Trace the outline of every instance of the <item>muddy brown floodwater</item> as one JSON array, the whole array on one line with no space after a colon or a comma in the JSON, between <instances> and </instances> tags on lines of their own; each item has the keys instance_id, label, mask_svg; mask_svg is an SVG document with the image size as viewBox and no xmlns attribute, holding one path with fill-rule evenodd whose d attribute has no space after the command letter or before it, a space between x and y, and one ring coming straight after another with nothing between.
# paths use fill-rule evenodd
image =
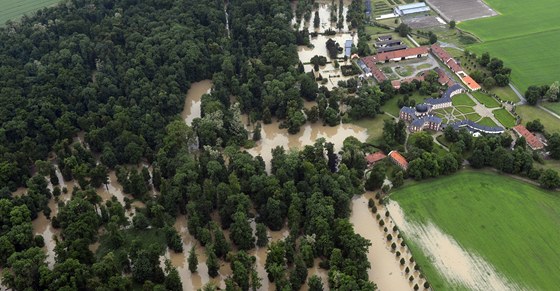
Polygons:
<instances>
[{"instance_id":1,"label":"muddy brown floodwater","mask_svg":"<svg viewBox=\"0 0 560 291\"><path fill-rule=\"evenodd\" d=\"M364 195L353 197L350 221L354 226L355 232L359 234L363 237L371 241L371 246L369 247L368 258L371 264L371 268L369 271L369 279L377 284L378 289L382 291L389 290L412 290L413 286L405 275L404 268L399 262L386 239L386 234L381 226L380 227L375 216L368 207L368 199L374 197L374 192L366 192ZM386 213L382 205L376 204L380 214ZM403 257L408 260L409 255L402 249Z\"/></svg>"},{"instance_id":2,"label":"muddy brown floodwater","mask_svg":"<svg viewBox=\"0 0 560 291\"><path fill-rule=\"evenodd\" d=\"M341 150L343 142L346 138L352 136L364 143L368 137L366 129L352 124L342 124L334 127L324 126L319 122L314 124L308 123L301 127L300 132L294 135L290 135L286 129L279 129L279 122L272 122L274 123L262 125L261 139L254 148L247 150L253 156L261 155L266 164L268 172L270 169L270 161L272 157L271 150L278 146L283 146L286 150L291 149L300 149L307 145L313 145L318 138L325 138L327 142L332 142L335 146L335 150Z\"/></svg>"},{"instance_id":3,"label":"muddy brown floodwater","mask_svg":"<svg viewBox=\"0 0 560 291\"><path fill-rule=\"evenodd\" d=\"M191 125L193 120L201 117L201 98L203 94L209 93L212 87L212 82L209 80L203 80L203 81L192 83L190 88L187 93L185 100L184 108L181 114L182 117L188 125Z\"/></svg>"}]
</instances>

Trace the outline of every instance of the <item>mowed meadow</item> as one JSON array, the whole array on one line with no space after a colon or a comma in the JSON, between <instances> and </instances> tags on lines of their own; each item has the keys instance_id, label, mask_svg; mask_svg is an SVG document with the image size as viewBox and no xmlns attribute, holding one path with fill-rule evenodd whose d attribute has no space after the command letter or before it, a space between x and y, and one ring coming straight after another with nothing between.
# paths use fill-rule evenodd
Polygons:
<instances>
[{"instance_id":1,"label":"mowed meadow","mask_svg":"<svg viewBox=\"0 0 560 291\"><path fill-rule=\"evenodd\" d=\"M459 24L460 28L472 32L484 41L468 48L479 54L488 51L492 56L496 56L504 60L505 65L512 68L512 82L523 92L531 85L549 84L558 79L560 69L557 65L557 61L560 57L560 50L555 49L560 46L560 21L558 21L558 13L560 9L560 1L552 0L534 0L530 1L522 0L489 0L484 1L501 15L497 16L464 22Z\"/></svg>"},{"instance_id":2,"label":"mowed meadow","mask_svg":"<svg viewBox=\"0 0 560 291\"><path fill-rule=\"evenodd\" d=\"M414 184L394 192L390 198L398 203L409 223L425 225L434 224L444 233L452 237L467 252L481 257L501 275L509 281L519 287L534 290L555 290L560 283L558 272L560 264L560 233L557 228L560 223L560 197L558 193L545 191L537 187L494 172L481 172L463 171L454 175ZM435 288L443 290L460 289L468 289L447 280L436 267L437 256L430 256L425 253L422 246L405 232L404 234L416 258L429 281Z\"/></svg>"},{"instance_id":3,"label":"mowed meadow","mask_svg":"<svg viewBox=\"0 0 560 291\"><path fill-rule=\"evenodd\" d=\"M0 26L5 25L5 22L9 20L16 20L26 14L30 15L34 12L42 8L50 6L57 4L61 0L0 0Z\"/></svg>"}]
</instances>

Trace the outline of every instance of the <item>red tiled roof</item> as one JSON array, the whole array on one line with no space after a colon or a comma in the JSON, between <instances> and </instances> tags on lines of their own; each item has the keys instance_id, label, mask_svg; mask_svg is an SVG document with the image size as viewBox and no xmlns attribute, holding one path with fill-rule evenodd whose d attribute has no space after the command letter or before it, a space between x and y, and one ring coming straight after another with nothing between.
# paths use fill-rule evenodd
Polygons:
<instances>
[{"instance_id":1,"label":"red tiled roof","mask_svg":"<svg viewBox=\"0 0 560 291\"><path fill-rule=\"evenodd\" d=\"M514 127L513 128L514 132L515 130L519 135L524 137L528 145L534 150L536 150L544 148L544 145L541 140L540 140L532 133L526 129L526 127L520 124Z\"/></svg>"},{"instance_id":2,"label":"red tiled roof","mask_svg":"<svg viewBox=\"0 0 560 291\"><path fill-rule=\"evenodd\" d=\"M410 48L402 50L388 52L380 53L375 56L375 59L379 62L383 62L387 60L396 59L400 59L400 58L426 54L428 53L428 48L426 47L416 47L414 48Z\"/></svg>"},{"instance_id":3,"label":"red tiled roof","mask_svg":"<svg viewBox=\"0 0 560 291\"><path fill-rule=\"evenodd\" d=\"M386 156L384 153L380 152L375 152L377 153L373 153L366 156L366 159L369 164L372 164L377 162L387 157Z\"/></svg>"},{"instance_id":4,"label":"red tiled roof","mask_svg":"<svg viewBox=\"0 0 560 291\"><path fill-rule=\"evenodd\" d=\"M378 82L382 82L386 80L387 80L387 78L384 74L376 65L376 61L375 56L370 56L362 58L362 60L366 66L370 69L374 77Z\"/></svg>"},{"instance_id":5,"label":"red tiled roof","mask_svg":"<svg viewBox=\"0 0 560 291\"><path fill-rule=\"evenodd\" d=\"M453 59L449 59L447 62L448 67L455 73L462 72L465 70Z\"/></svg>"},{"instance_id":6,"label":"red tiled roof","mask_svg":"<svg viewBox=\"0 0 560 291\"><path fill-rule=\"evenodd\" d=\"M391 151L389 154L390 157L400 166L404 169L406 170L408 167L408 163L406 159L397 151Z\"/></svg>"},{"instance_id":7,"label":"red tiled roof","mask_svg":"<svg viewBox=\"0 0 560 291\"><path fill-rule=\"evenodd\" d=\"M433 44L431 48L432 53L436 56L451 69L454 73L459 73L457 72L465 71L463 69L451 55L437 44Z\"/></svg>"},{"instance_id":8,"label":"red tiled roof","mask_svg":"<svg viewBox=\"0 0 560 291\"><path fill-rule=\"evenodd\" d=\"M448 83L452 82L448 75L446 74L444 70L439 67L437 67L433 70L438 74L438 81L441 85L445 85L446 84L451 85Z\"/></svg>"},{"instance_id":9,"label":"red tiled roof","mask_svg":"<svg viewBox=\"0 0 560 291\"><path fill-rule=\"evenodd\" d=\"M463 83L469 87L469 89L475 91L481 89L481 86L471 77L467 75L466 76L462 78Z\"/></svg>"},{"instance_id":10,"label":"red tiled roof","mask_svg":"<svg viewBox=\"0 0 560 291\"><path fill-rule=\"evenodd\" d=\"M433 44L431 47L431 49L432 53L445 63L450 59L452 58L450 54L438 45L437 44Z\"/></svg>"}]
</instances>

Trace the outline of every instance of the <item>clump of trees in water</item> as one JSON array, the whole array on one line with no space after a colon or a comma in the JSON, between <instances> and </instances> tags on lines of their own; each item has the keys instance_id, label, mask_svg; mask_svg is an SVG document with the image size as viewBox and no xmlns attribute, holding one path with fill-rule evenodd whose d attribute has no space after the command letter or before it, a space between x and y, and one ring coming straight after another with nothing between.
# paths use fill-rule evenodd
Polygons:
<instances>
[{"instance_id":1,"label":"clump of trees in water","mask_svg":"<svg viewBox=\"0 0 560 291\"><path fill-rule=\"evenodd\" d=\"M266 278L288 289L297 289L307 281L307 270L318 257L321 267L329 270L329 281L324 283L318 276L309 277L309 286L315 290L327 285L332 289L373 290L376 286L368 280L367 240L356 234L348 220L351 196L362 192L361 174L365 168L361 143L352 138L346 139L340 160L332 145L323 140L298 152L275 148L269 175L262 160L238 149L249 140L239 115L247 112L251 122L259 120L269 124L274 116L294 134L310 115L332 125L340 123L340 102L347 102L344 92L322 89L297 67L296 33L290 28L291 10L288 2L277 0L228 1L230 33L226 31L223 1L197 1L137 2L119 1L90 3L75 2L39 11L36 15L0 29L0 57L4 60L0 76L1 127L0 218L4 227L0 230L0 265L3 269L3 284L12 289L111 289L182 290L179 272L168 262L161 268L160 259L168 247L173 252L189 252L189 270L197 271L198 258L192 250L184 249L181 235L174 226L178 216L185 217L189 232L206 251L209 276L219 275L220 262L229 262L233 273L224 283L231 289L259 289ZM212 92L202 97L202 115L189 126L177 118L190 83L211 77L214 85ZM43 249L44 238L34 237L31 222L42 211L60 231L54 266L48 267ZM126 193L146 205L136 209L132 222L126 216L130 201L123 205L115 199L104 202L95 190L109 182L108 174L112 169ZM51 216L48 201L62 193L53 163L57 164L65 181L75 181L69 202L59 201L58 214ZM255 258L249 254L256 246L270 248L266 263L268 278L257 277ZM352 100L354 117L373 115L379 110ZM289 236L281 241L268 242L267 231L285 228L289 228ZM375 105L380 93L372 88L365 88L361 94ZM317 107L304 114L302 97L319 102ZM23 184L28 191L18 198L10 193ZM94 254L88 246L100 242L99 248ZM140 163L151 164L150 169L131 166ZM84 137L81 142L73 139L81 131ZM238 105L230 103L231 94L237 97ZM256 235L251 226L253 219L257 222Z\"/></svg>"}]
</instances>

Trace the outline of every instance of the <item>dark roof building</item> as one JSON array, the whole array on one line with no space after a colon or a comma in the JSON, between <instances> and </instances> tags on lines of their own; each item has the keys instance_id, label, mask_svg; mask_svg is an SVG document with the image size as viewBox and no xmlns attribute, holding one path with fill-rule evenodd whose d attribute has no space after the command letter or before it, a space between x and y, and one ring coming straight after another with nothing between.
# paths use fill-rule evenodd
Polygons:
<instances>
[{"instance_id":1,"label":"dark roof building","mask_svg":"<svg viewBox=\"0 0 560 291\"><path fill-rule=\"evenodd\" d=\"M376 42L375 45L377 47L385 47L390 46L401 45L402 43L402 41L400 40L394 39L396 40L392 40L380 41Z\"/></svg>"},{"instance_id":2,"label":"dark roof building","mask_svg":"<svg viewBox=\"0 0 560 291\"><path fill-rule=\"evenodd\" d=\"M392 40L393 36L392 38L392 35L383 35L381 36L380 36L376 39L379 41L383 41Z\"/></svg>"},{"instance_id":3,"label":"dark roof building","mask_svg":"<svg viewBox=\"0 0 560 291\"><path fill-rule=\"evenodd\" d=\"M346 57L350 57L351 55L351 51L353 43L353 41L351 40L346 40L345 43L345 55Z\"/></svg>"},{"instance_id":4,"label":"dark roof building","mask_svg":"<svg viewBox=\"0 0 560 291\"><path fill-rule=\"evenodd\" d=\"M380 53L390 52L395 51L407 49L407 45L406 45L402 44L404 45L399 45L389 46L381 47L377 48L377 52Z\"/></svg>"}]
</instances>

